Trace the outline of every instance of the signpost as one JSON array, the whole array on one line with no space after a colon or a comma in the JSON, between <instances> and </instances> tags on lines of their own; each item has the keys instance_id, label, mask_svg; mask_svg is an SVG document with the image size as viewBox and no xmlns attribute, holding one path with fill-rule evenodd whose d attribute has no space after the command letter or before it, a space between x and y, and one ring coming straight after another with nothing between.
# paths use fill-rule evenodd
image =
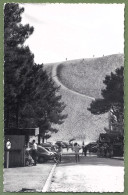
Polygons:
<instances>
[{"instance_id":1,"label":"signpost","mask_svg":"<svg viewBox=\"0 0 128 195\"><path fill-rule=\"evenodd\" d=\"M11 141L10 143L9 138L7 142L6 141L7 154L7 168L9 168L9 152L11 148Z\"/></svg>"}]
</instances>

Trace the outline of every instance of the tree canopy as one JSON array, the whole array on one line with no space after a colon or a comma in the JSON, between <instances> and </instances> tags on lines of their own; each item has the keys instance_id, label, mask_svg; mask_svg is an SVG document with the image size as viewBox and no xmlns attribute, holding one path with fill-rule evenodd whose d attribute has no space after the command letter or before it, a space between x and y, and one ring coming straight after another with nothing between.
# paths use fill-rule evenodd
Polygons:
<instances>
[{"instance_id":1,"label":"tree canopy","mask_svg":"<svg viewBox=\"0 0 128 195\"><path fill-rule=\"evenodd\" d=\"M107 112L110 112L111 117L111 121L113 125L116 129L117 128L123 129L123 123L124 113L123 115L124 109L124 98L123 100L124 92L124 85L123 78L124 80L123 72L124 68L122 67L119 68L114 71L116 72L106 76L104 81L102 82L105 84L106 88L101 90L101 93L103 98L101 99L97 99L91 102L93 103L90 104L90 108L87 109L91 112L91 113L96 115L103 114Z\"/></svg>"},{"instance_id":2,"label":"tree canopy","mask_svg":"<svg viewBox=\"0 0 128 195\"><path fill-rule=\"evenodd\" d=\"M25 25L21 25L21 15L25 10L18 5L20 4L10 3L6 3L4 9L4 62L5 60L4 67L4 114L5 128L10 128L14 127L18 128L39 127L41 135L45 135L45 131L57 132L58 130L52 128L52 124L62 124L67 115L61 113L65 107L64 102L61 102L61 97L59 93L59 88L55 86L55 84L51 78L46 73L43 68L43 64L36 64L34 61L34 56L31 52L28 46L24 46L26 39L34 32L34 28L29 26L29 24Z\"/></svg>"}]
</instances>

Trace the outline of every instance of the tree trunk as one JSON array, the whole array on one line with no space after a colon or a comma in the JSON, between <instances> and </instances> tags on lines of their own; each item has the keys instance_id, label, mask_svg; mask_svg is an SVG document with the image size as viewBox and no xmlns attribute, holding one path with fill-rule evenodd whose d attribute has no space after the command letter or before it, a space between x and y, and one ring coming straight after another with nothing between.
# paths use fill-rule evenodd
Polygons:
<instances>
[{"instance_id":1,"label":"tree trunk","mask_svg":"<svg viewBox=\"0 0 128 195\"><path fill-rule=\"evenodd\" d=\"M108 119L109 131L111 131L111 111L109 109L108 115Z\"/></svg>"},{"instance_id":2,"label":"tree trunk","mask_svg":"<svg viewBox=\"0 0 128 195\"><path fill-rule=\"evenodd\" d=\"M17 102L16 109L16 127L18 130L19 126L19 102Z\"/></svg>"},{"instance_id":3,"label":"tree trunk","mask_svg":"<svg viewBox=\"0 0 128 195\"><path fill-rule=\"evenodd\" d=\"M44 143L44 139L45 139L43 134L42 139L43 144Z\"/></svg>"},{"instance_id":4,"label":"tree trunk","mask_svg":"<svg viewBox=\"0 0 128 195\"><path fill-rule=\"evenodd\" d=\"M7 110L6 121L4 126L6 127L4 128L9 128L9 107L8 105Z\"/></svg>"}]
</instances>

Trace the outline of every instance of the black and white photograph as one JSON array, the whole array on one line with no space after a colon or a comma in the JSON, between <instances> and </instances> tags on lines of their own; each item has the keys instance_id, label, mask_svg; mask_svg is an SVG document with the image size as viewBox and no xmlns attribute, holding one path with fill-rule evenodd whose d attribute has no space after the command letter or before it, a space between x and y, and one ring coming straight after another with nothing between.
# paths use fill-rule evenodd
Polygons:
<instances>
[{"instance_id":1,"label":"black and white photograph","mask_svg":"<svg viewBox=\"0 0 128 195\"><path fill-rule=\"evenodd\" d=\"M117 3L52 3L5 3L3 8L4 16L4 121L4 148L3 192L94 192L124 192L124 177L125 173L124 166L124 78L124 14L125 4Z\"/></svg>"}]
</instances>

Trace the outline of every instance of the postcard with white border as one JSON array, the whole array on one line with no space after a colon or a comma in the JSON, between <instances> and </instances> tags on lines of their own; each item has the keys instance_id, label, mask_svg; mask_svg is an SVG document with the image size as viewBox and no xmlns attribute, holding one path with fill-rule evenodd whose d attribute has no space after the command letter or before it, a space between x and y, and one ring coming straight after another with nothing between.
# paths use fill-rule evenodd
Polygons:
<instances>
[{"instance_id":1,"label":"postcard with white border","mask_svg":"<svg viewBox=\"0 0 128 195\"><path fill-rule=\"evenodd\" d=\"M3 9L4 11L4 151L3 192L95 192L99 193L110 192L124 192L124 15L125 3L119 3L48 3L10 3L4 3Z\"/></svg>"}]
</instances>

